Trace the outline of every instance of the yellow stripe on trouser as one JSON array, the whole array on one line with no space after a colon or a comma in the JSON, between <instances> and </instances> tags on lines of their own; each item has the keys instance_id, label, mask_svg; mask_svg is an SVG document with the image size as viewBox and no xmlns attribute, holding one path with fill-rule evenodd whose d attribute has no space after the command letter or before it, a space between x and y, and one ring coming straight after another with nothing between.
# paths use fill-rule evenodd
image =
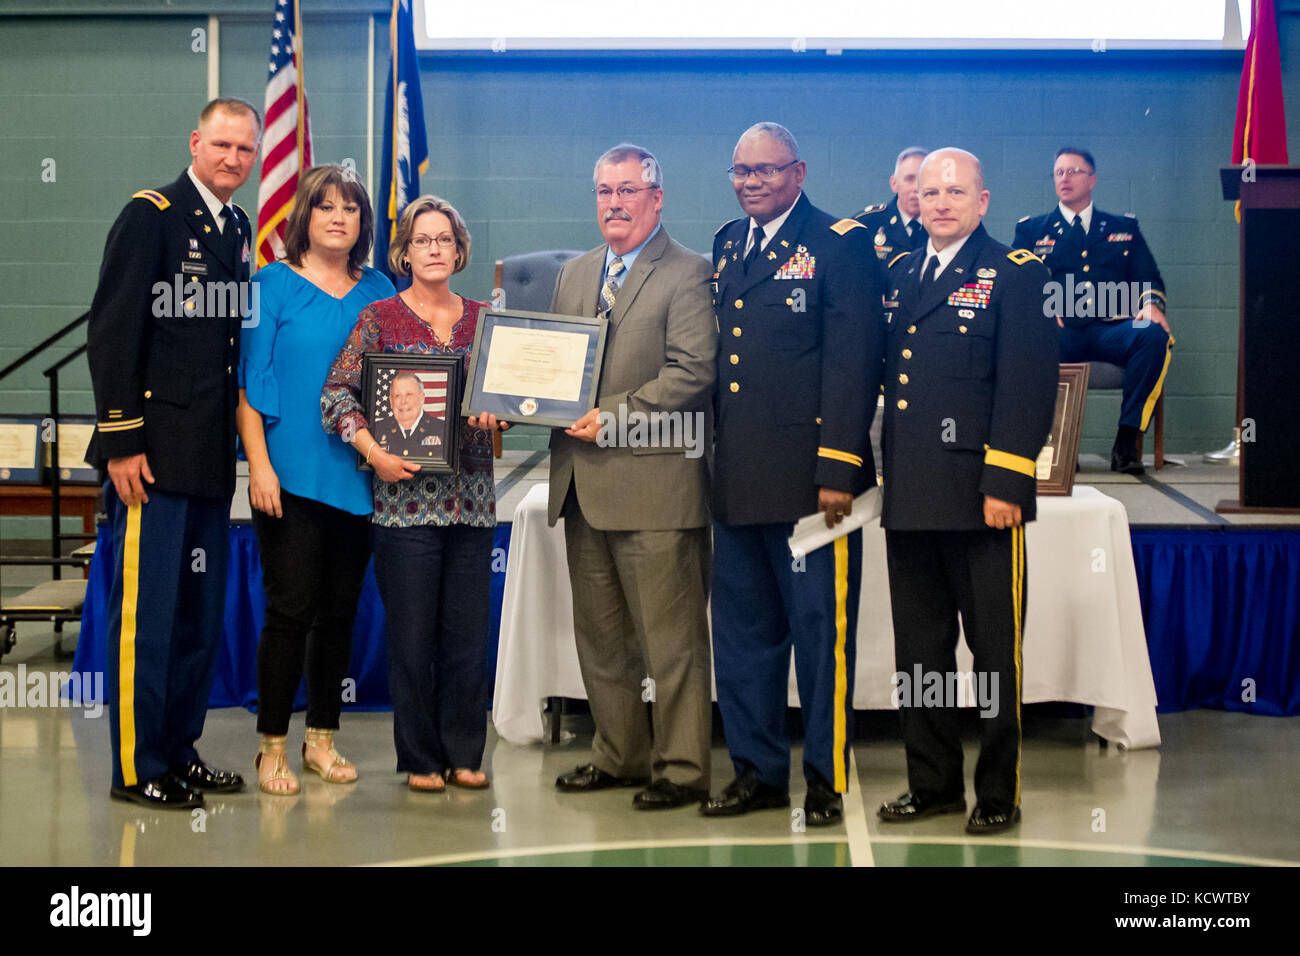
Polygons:
<instances>
[{"instance_id":1,"label":"yellow stripe on trouser","mask_svg":"<svg viewBox=\"0 0 1300 956\"><path fill-rule=\"evenodd\" d=\"M833 724L833 757L834 787L837 793L847 793L847 770L845 764L847 672L846 661L848 576L848 543L846 535L834 541L835 579L835 617L836 637L834 653L835 672L833 702L834 711Z\"/></svg>"},{"instance_id":2,"label":"yellow stripe on trouser","mask_svg":"<svg viewBox=\"0 0 1300 956\"><path fill-rule=\"evenodd\" d=\"M1022 685L1022 640L1025 555L1024 525L1013 528L1012 541L1013 625L1014 633L1015 701L1017 725L1017 746L1013 806L1018 806L1020 802L1021 776L1021 707Z\"/></svg>"},{"instance_id":3,"label":"yellow stripe on trouser","mask_svg":"<svg viewBox=\"0 0 1300 956\"><path fill-rule=\"evenodd\" d=\"M1168 339L1165 360L1159 377L1144 405L1140 427L1142 431L1146 430L1158 399L1161 393L1170 362L1172 346L1176 343L1172 335Z\"/></svg>"},{"instance_id":4,"label":"yellow stripe on trouser","mask_svg":"<svg viewBox=\"0 0 1300 956\"><path fill-rule=\"evenodd\" d=\"M134 717L135 644L139 573L139 552L142 505L128 507L123 555L123 586L119 648L119 682L118 691L119 751L124 786L130 787L138 784L134 761L135 740Z\"/></svg>"}]
</instances>

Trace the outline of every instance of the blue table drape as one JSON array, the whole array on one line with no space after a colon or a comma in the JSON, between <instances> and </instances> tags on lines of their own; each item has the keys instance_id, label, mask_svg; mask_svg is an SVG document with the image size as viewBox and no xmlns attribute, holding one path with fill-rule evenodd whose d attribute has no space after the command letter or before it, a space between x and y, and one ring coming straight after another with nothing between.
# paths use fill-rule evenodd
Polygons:
<instances>
[{"instance_id":1,"label":"blue table drape","mask_svg":"<svg viewBox=\"0 0 1300 956\"><path fill-rule=\"evenodd\" d=\"M1131 535L1149 651L1161 714L1205 707L1275 716L1300 716L1300 530L1133 528ZM256 540L250 525L231 525L224 636L209 705L256 707L256 650L265 610ZM350 675L357 682L354 709L387 709L390 705L382 604L369 569L358 608ZM111 578L112 530L101 524L91 568L74 668L82 672L105 672L107 608ZM511 524L496 527L492 567L490 631L487 649L489 684L495 671L502 595ZM305 690L300 688L296 708L305 708Z\"/></svg>"},{"instance_id":2,"label":"blue table drape","mask_svg":"<svg viewBox=\"0 0 1300 956\"><path fill-rule=\"evenodd\" d=\"M257 541L251 525L230 525L230 554L228 563L223 644L218 654L209 707L241 706L254 711L256 704L257 645L265 614L265 600ZM391 708L387 677L387 656L384 635L384 611L374 578L373 565L367 569L354 627L352 659L347 673L355 682L355 700L345 703L345 709L382 710ZM113 535L111 526L99 524L95 555L92 559L74 667L79 672L106 673L108 608L111 585ZM494 674L505 566L510 537L510 524L501 524L495 529L491 594L492 606L487 651L489 675ZM306 687L301 685L294 705L297 710L306 709Z\"/></svg>"},{"instance_id":3,"label":"blue table drape","mask_svg":"<svg viewBox=\"0 0 1300 956\"><path fill-rule=\"evenodd\" d=\"M1240 529L1137 529L1131 535L1151 662L1161 713L1206 708L1270 715L1300 715L1300 531Z\"/></svg>"}]
</instances>

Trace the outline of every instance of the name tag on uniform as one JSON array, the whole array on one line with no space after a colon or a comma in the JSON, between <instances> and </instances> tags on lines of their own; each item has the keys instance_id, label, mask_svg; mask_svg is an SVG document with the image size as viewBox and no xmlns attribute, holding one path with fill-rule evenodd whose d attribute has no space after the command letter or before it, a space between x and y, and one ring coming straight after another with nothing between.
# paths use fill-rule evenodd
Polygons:
<instances>
[{"instance_id":1,"label":"name tag on uniform","mask_svg":"<svg viewBox=\"0 0 1300 956\"><path fill-rule=\"evenodd\" d=\"M184 274L199 275L208 275L208 268L206 263L200 262L183 261L181 264L181 271Z\"/></svg>"}]
</instances>

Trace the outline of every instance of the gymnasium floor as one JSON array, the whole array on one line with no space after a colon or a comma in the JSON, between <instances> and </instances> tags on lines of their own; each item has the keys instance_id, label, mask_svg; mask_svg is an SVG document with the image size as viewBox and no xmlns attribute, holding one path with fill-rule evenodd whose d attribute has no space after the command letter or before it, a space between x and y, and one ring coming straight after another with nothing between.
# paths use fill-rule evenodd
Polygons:
<instances>
[{"instance_id":1,"label":"gymnasium floor","mask_svg":"<svg viewBox=\"0 0 1300 956\"><path fill-rule=\"evenodd\" d=\"M692 808L651 813L633 810L630 790L573 795L556 792L553 778L587 759L592 727L586 715L565 717L565 740L557 745L514 746L491 733L484 765L494 784L485 792L450 790L442 795L411 794L395 771L389 713L345 714L338 745L359 768L359 783L343 787L305 776L297 797L274 797L255 792L209 796L205 815L153 812L108 799L108 722L71 709L0 710L0 859L5 865L166 866L390 864L415 865L734 865L923 866L934 865L1085 866L1300 865L1300 718L1281 719L1205 711L1162 716L1160 749L1129 752L1100 747L1081 718L1027 716L1023 766L1023 824L1010 834L978 839L964 835L964 815L943 816L907 825L880 825L876 806L905 790L904 754L890 715L871 715L859 731L845 825L801 832L797 814L779 809L728 820L704 819ZM237 708L210 712L200 752L217 766L238 768L253 780L254 716ZM714 742L715 791L732 777L725 747ZM796 769L790 785L796 811L802 804L803 784ZM973 739L967 738L967 778L974 761ZM291 739L301 739L301 714L291 728Z\"/></svg>"},{"instance_id":2,"label":"gymnasium floor","mask_svg":"<svg viewBox=\"0 0 1300 956\"><path fill-rule=\"evenodd\" d=\"M557 794L553 778L588 758L592 726L586 714L567 715L561 744L513 745L489 733L484 766L494 784L486 792L410 793L395 772L389 713L346 713L338 744L361 772L354 786L332 786L304 776L301 794L288 798L246 793L210 796L204 815L155 813L109 799L108 721L74 709L0 706L0 862L7 865L148 866L395 864L418 865L574 865L1097 866L1300 865L1300 720L1201 710L1160 716L1161 748L1129 752L1100 746L1082 716L1065 716L1051 705L1026 710L1021 827L988 839L965 836L963 815L944 816L908 825L881 825L874 813L880 803L906 790L904 756L893 714L860 714L844 825L804 831L796 812L775 809L728 820L704 819L692 808L648 814L631 809L632 790L580 795ZM1099 459L1084 458L1080 479L1124 502L1132 524L1213 524L1213 502L1235 493L1236 470L1189 461L1142 480L1108 474ZM200 752L216 766L239 769L253 781L254 716L238 708L210 711ZM56 660L49 626L27 624L0 671L32 673L70 669L70 662ZM508 452L497 468L503 516L545 472L545 452ZM713 790L720 790L732 775L724 744L715 731ZM802 806L803 786L795 741L791 787L794 811ZM24 582L19 573L5 572L6 596ZM967 735L967 798L976 747ZM290 739L301 739L302 715L296 715ZM1257 516L1232 516L1231 522L1261 522ZM65 647L76 644L74 627L65 634Z\"/></svg>"}]
</instances>

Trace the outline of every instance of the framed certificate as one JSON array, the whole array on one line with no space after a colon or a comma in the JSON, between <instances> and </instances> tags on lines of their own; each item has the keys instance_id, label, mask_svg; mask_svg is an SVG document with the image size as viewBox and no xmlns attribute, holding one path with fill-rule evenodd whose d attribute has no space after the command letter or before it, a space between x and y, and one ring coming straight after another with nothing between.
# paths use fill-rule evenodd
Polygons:
<instances>
[{"instance_id":1,"label":"framed certificate","mask_svg":"<svg viewBox=\"0 0 1300 956\"><path fill-rule=\"evenodd\" d=\"M37 483L41 481L44 449L41 439L42 419L36 417L12 418L0 419L0 482L27 483Z\"/></svg>"},{"instance_id":2,"label":"framed certificate","mask_svg":"<svg viewBox=\"0 0 1300 956\"><path fill-rule=\"evenodd\" d=\"M605 318L570 316L494 309L480 313L469 366L461 414L470 415L489 413L514 423L567 427L595 407L608 323Z\"/></svg>"},{"instance_id":3,"label":"framed certificate","mask_svg":"<svg viewBox=\"0 0 1300 956\"><path fill-rule=\"evenodd\" d=\"M1090 368L1087 363L1064 363L1059 366L1058 389L1051 432L1036 462L1037 494L1071 496L1075 477L1083 414Z\"/></svg>"},{"instance_id":4,"label":"framed certificate","mask_svg":"<svg viewBox=\"0 0 1300 956\"><path fill-rule=\"evenodd\" d=\"M362 398L371 434L383 450L420 465L424 472L451 473L457 470L461 421L458 413L462 384L462 358L458 355L381 352L365 352L362 366ZM358 469L372 470L359 453Z\"/></svg>"},{"instance_id":5,"label":"framed certificate","mask_svg":"<svg viewBox=\"0 0 1300 956\"><path fill-rule=\"evenodd\" d=\"M95 430L95 419L90 416L63 416L58 423L57 433L59 454L58 472L60 482L79 484L99 484L99 471L87 463L86 458L88 447ZM48 468L52 467L53 442L46 442L43 454L44 465Z\"/></svg>"}]
</instances>

